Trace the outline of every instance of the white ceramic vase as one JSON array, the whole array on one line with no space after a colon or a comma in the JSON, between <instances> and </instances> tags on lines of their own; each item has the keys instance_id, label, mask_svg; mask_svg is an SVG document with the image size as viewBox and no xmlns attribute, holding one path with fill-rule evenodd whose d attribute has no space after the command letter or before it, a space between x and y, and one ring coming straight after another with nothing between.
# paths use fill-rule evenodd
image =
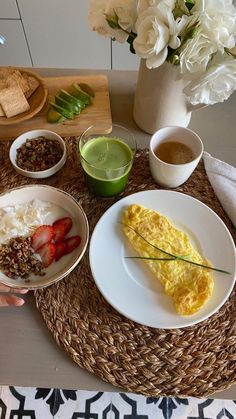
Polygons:
<instances>
[{"instance_id":1,"label":"white ceramic vase","mask_svg":"<svg viewBox=\"0 0 236 419\"><path fill-rule=\"evenodd\" d=\"M195 107L188 103L187 99L183 92L186 82L179 77L178 67L166 62L161 66L155 69L148 69L145 60L141 58L137 83L134 100L133 116L136 123L143 131L152 134L159 129L163 127L173 125L178 126L187 127L191 118L191 113L193 109L205 106L206 105L199 105Z\"/></svg>"}]
</instances>

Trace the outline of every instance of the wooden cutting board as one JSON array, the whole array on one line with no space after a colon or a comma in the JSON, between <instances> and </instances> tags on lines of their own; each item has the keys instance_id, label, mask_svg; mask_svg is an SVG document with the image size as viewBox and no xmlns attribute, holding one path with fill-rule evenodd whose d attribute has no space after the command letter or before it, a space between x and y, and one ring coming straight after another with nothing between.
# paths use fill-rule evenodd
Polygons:
<instances>
[{"instance_id":1,"label":"wooden cutting board","mask_svg":"<svg viewBox=\"0 0 236 419\"><path fill-rule=\"evenodd\" d=\"M52 77L42 78L48 90L48 98L42 110L36 115L30 119L19 123L6 126L0 126L0 139L13 139L23 133L35 129L47 129L55 132L62 136L78 136L87 128L92 125L98 125L101 133L108 133L111 129L112 123L109 94L108 81L106 75L92 75L88 76L76 76ZM47 122L46 117L49 102L57 93L61 89L67 90L73 82L81 83L80 82L88 83L95 92L95 96L92 101L92 104L88 106L73 120L67 120L60 124L51 124Z\"/></svg>"}]
</instances>

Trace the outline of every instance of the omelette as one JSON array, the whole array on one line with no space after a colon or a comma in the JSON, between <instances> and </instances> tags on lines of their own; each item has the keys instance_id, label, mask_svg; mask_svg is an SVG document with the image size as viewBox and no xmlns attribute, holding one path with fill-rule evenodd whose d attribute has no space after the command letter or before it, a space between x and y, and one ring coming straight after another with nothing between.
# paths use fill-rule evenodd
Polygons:
<instances>
[{"instance_id":1,"label":"omelette","mask_svg":"<svg viewBox=\"0 0 236 419\"><path fill-rule=\"evenodd\" d=\"M187 234L173 226L168 218L152 210L139 205L133 204L124 210L122 217L123 231L140 257L172 259L169 253L175 256L181 256L185 259L191 261L211 267L211 263L197 252L192 245ZM212 273L210 270L189 263L179 259L169 260L155 260L143 259L158 280L162 284L165 294L171 297L175 306L177 313L184 316L193 314L203 307L212 295L214 284ZM152 246L158 247L161 251Z\"/></svg>"}]
</instances>

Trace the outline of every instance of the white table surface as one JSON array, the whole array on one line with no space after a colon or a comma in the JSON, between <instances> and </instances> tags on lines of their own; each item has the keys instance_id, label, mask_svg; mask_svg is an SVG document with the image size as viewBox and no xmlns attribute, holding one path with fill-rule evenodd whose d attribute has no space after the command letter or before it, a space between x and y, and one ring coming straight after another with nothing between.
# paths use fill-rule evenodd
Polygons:
<instances>
[{"instance_id":1,"label":"white table surface","mask_svg":"<svg viewBox=\"0 0 236 419\"><path fill-rule=\"evenodd\" d=\"M107 391L119 391L120 389L104 382L99 378L77 366L74 362L63 350L59 348L44 322L35 305L34 295L30 292L25 296L26 301L24 306L20 308L2 308L0 314L0 385L30 386ZM236 113L236 94L233 94L227 102L202 109L194 112L189 127L198 133L202 139L206 150L214 156L236 167ZM137 73L132 71L128 72L116 71L103 71L99 73L108 75L111 105L113 122L120 123L132 129L136 137L139 147L147 147L151 136L140 131L132 119L132 113L133 93L135 88ZM99 72L97 71L54 69L34 69L43 76L86 74ZM213 394L211 398L236 399L236 383L227 390Z\"/></svg>"}]
</instances>

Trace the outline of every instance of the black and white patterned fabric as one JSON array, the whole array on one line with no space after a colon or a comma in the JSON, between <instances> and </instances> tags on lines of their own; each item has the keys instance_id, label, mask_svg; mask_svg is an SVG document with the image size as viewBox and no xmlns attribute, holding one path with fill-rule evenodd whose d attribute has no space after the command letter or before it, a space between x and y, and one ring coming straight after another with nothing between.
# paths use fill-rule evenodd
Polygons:
<instances>
[{"instance_id":1,"label":"black and white patterned fabric","mask_svg":"<svg viewBox=\"0 0 236 419\"><path fill-rule=\"evenodd\" d=\"M2 386L0 389L0 419L97 419L232 419L236 418L236 400L228 400L187 398L161 397L155 398L142 396L129 393L115 393L74 390Z\"/></svg>"}]
</instances>

